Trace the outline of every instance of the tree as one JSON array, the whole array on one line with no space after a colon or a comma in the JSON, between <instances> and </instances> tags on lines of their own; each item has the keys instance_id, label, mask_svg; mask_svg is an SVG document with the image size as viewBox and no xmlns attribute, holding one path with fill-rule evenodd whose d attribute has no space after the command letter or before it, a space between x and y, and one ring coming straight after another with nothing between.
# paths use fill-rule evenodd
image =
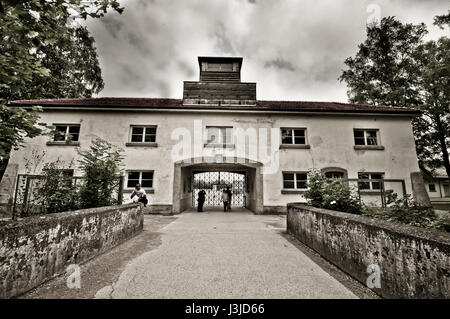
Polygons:
<instances>
[{"instance_id":1,"label":"tree","mask_svg":"<svg viewBox=\"0 0 450 319\"><path fill-rule=\"evenodd\" d=\"M450 119L449 98L449 40L446 36L436 41L424 42L423 37L427 34L427 29L423 23L417 25L409 24L404 24L392 17L382 18L380 24L372 24L367 26L367 39L360 45L356 56L347 58L344 62L347 68L338 79L347 83L349 100L353 103L363 103L379 105L416 107L422 111L422 116L417 118L413 122L413 126L419 163L422 170L427 171L427 167L434 168L440 166L444 166L450 178L450 166L448 150L450 146L450 134L449 123ZM436 20L441 26L446 20L441 17Z\"/></svg>"},{"instance_id":2,"label":"tree","mask_svg":"<svg viewBox=\"0 0 450 319\"><path fill-rule=\"evenodd\" d=\"M80 208L86 208L106 206L117 204L117 199L113 196L118 189L120 182L121 169L123 157L121 155L121 150L106 141L101 139L97 139L92 142L89 151L79 151L81 158L79 161L81 171L83 172L83 182L80 188L79 196Z\"/></svg>"},{"instance_id":3,"label":"tree","mask_svg":"<svg viewBox=\"0 0 450 319\"><path fill-rule=\"evenodd\" d=\"M22 109L5 106L8 101L17 99L61 98L70 97L89 97L98 92L104 87L93 38L89 34L88 30L76 21L89 18L97 18L102 16L111 8L119 13L123 11L117 0L93 0L89 1L75 0L52 0L48 1L32 0L27 1L7 0L2 2L2 7L0 11L0 105L2 133L0 140L0 180L9 161L9 155L12 149L19 147L24 137L33 137L43 133L43 127L36 125L39 117L35 110L27 113ZM11 118L16 120L12 123L6 122ZM34 114L21 117L25 114Z\"/></svg>"}]
</instances>

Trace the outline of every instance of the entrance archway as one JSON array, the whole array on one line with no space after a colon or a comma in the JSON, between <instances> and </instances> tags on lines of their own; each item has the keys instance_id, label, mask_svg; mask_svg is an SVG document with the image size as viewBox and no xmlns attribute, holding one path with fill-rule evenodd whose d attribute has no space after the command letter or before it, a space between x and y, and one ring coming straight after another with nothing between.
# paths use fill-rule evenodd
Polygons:
<instances>
[{"instance_id":1,"label":"entrance archway","mask_svg":"<svg viewBox=\"0 0 450 319\"><path fill-rule=\"evenodd\" d=\"M192 158L177 162L174 165L173 201L172 212L176 214L189 209L196 204L195 187L200 185L195 185L194 175L196 174L209 172L210 176L214 176L220 172L231 174L239 174L237 175L228 175L228 182L239 182L235 185L235 189L239 195L236 200L242 199L242 207L245 207L257 214L263 214L263 181L261 172L262 164L248 159L238 158L204 158ZM220 189L222 185L218 182L209 183ZM238 176L245 176L240 184Z\"/></svg>"},{"instance_id":2,"label":"entrance archway","mask_svg":"<svg viewBox=\"0 0 450 319\"><path fill-rule=\"evenodd\" d=\"M227 172L229 171L199 171L193 170L193 194L192 196L193 202L192 204L195 208L198 204L198 191L203 190L206 192L204 206L222 206L222 193L225 189L229 189L232 195L231 200L231 207L246 207L246 194L247 190L246 185L246 174L245 170Z\"/></svg>"}]
</instances>

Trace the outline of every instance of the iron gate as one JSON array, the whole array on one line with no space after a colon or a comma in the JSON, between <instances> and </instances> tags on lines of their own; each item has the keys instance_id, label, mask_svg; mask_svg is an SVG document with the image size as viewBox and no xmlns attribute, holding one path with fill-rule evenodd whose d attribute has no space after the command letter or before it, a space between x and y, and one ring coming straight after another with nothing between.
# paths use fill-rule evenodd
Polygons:
<instances>
[{"instance_id":1,"label":"iron gate","mask_svg":"<svg viewBox=\"0 0 450 319\"><path fill-rule=\"evenodd\" d=\"M222 198L222 194L223 190L229 187L232 193L231 207L245 207L246 200L245 191L246 190L245 183L245 172L235 172L213 171L207 172L194 172L193 199L193 206L197 206L198 202L198 192L203 189L206 193L204 206L219 206L223 205Z\"/></svg>"}]
</instances>

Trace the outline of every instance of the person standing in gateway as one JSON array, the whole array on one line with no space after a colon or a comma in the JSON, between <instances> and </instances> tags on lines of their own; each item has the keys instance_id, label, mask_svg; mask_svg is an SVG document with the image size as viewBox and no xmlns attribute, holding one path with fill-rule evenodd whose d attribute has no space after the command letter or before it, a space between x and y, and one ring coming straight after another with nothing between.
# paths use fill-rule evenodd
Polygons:
<instances>
[{"instance_id":1,"label":"person standing in gateway","mask_svg":"<svg viewBox=\"0 0 450 319\"><path fill-rule=\"evenodd\" d=\"M198 194L198 206L197 210L198 212L202 212L203 211L203 207L205 200L206 192L204 190L200 190Z\"/></svg>"},{"instance_id":2,"label":"person standing in gateway","mask_svg":"<svg viewBox=\"0 0 450 319\"><path fill-rule=\"evenodd\" d=\"M226 190L226 191L228 195L228 210L231 210L232 193L232 192L228 186Z\"/></svg>"},{"instance_id":3,"label":"person standing in gateway","mask_svg":"<svg viewBox=\"0 0 450 319\"><path fill-rule=\"evenodd\" d=\"M225 189L224 191L223 189L222 195L222 199L224 207L224 211L225 213L228 209L228 203L229 199L228 194Z\"/></svg>"}]
</instances>

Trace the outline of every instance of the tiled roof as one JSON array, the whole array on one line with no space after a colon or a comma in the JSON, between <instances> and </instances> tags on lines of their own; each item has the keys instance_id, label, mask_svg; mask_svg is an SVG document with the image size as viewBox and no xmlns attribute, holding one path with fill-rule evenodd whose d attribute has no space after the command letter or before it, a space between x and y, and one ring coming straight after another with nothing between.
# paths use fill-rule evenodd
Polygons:
<instances>
[{"instance_id":1,"label":"tiled roof","mask_svg":"<svg viewBox=\"0 0 450 319\"><path fill-rule=\"evenodd\" d=\"M369 113L383 113L406 114L419 115L420 111L414 108L400 107L380 106L361 104L353 104L334 102L283 101L272 101L262 100L258 101L256 105L188 105L183 105L183 100L179 99L151 98L140 98L100 97L98 98L80 98L58 99L22 100L11 101L9 105L16 106L21 106L40 105L46 107L51 107L64 106L69 108L74 107L117 108L145 108L192 109L205 109L246 110L275 111L321 112Z\"/></svg>"}]
</instances>

